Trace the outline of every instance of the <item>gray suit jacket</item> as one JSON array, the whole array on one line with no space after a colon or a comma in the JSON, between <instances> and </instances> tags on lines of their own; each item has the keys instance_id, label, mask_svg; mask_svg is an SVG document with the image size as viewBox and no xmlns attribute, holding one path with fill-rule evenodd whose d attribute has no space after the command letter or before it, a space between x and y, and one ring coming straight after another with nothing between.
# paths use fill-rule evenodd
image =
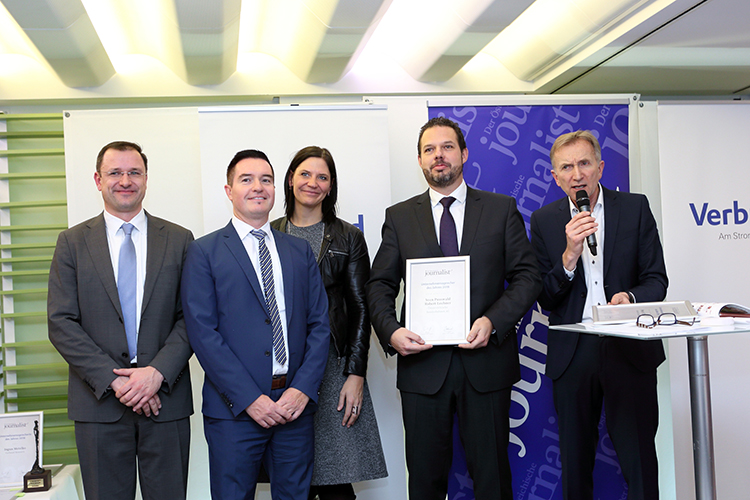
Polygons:
<instances>
[{"instance_id":1,"label":"gray suit jacket","mask_svg":"<svg viewBox=\"0 0 750 500\"><path fill-rule=\"evenodd\" d=\"M64 231L59 235L50 271L48 298L49 339L69 364L68 415L71 420L89 422L115 422L122 416L127 407L120 403L109 386L116 377L112 369L130 367L126 337L119 298L106 235L104 217L100 215ZM147 246L147 264L138 341L138 365L157 368L165 379L158 394L163 405L159 415L150 417L157 421L169 421L192 415L193 407L188 362L192 352L187 338L180 299L180 279L187 248L194 237L189 230L147 214L148 227Z\"/></svg>"}]
</instances>

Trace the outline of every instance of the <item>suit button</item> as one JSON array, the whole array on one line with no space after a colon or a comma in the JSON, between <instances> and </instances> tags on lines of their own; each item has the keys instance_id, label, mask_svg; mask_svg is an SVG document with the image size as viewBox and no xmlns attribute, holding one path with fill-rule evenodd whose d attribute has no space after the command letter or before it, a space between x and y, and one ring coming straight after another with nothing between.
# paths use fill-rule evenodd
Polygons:
<instances>
[{"instance_id":1,"label":"suit button","mask_svg":"<svg viewBox=\"0 0 750 500\"><path fill-rule=\"evenodd\" d=\"M264 355L266 356L270 356L270 351L265 351Z\"/></svg>"},{"instance_id":2,"label":"suit button","mask_svg":"<svg viewBox=\"0 0 750 500\"><path fill-rule=\"evenodd\" d=\"M123 358L127 358L128 357L128 353L121 353L121 355Z\"/></svg>"},{"instance_id":3,"label":"suit button","mask_svg":"<svg viewBox=\"0 0 750 500\"><path fill-rule=\"evenodd\" d=\"M271 323L271 320L267 318L265 320L265 324L267 324L267 325Z\"/></svg>"},{"instance_id":4,"label":"suit button","mask_svg":"<svg viewBox=\"0 0 750 500\"><path fill-rule=\"evenodd\" d=\"M585 300L586 298L586 293L584 292L582 293L581 294L581 298Z\"/></svg>"}]
</instances>

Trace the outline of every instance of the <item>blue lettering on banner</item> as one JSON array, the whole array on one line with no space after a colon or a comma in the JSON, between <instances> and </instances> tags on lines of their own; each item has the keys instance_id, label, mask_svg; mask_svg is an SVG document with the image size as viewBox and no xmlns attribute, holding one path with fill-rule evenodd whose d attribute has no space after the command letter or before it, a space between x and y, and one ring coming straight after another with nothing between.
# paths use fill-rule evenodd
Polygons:
<instances>
[{"instance_id":1,"label":"blue lettering on banner","mask_svg":"<svg viewBox=\"0 0 750 500\"><path fill-rule=\"evenodd\" d=\"M354 226L364 233L364 221L363 214L358 214L358 221L351 224Z\"/></svg>"},{"instance_id":2,"label":"blue lettering on banner","mask_svg":"<svg viewBox=\"0 0 750 500\"><path fill-rule=\"evenodd\" d=\"M508 195L514 198L529 233L531 213L564 195L554 181L549 155L550 147L559 135L580 129L590 129L600 142L605 163L602 184L613 190L629 191L628 160L628 105L557 105L553 106L480 106L429 108L429 117L444 116L457 122L466 139L470 157L464 167L464 177L468 185L474 188ZM536 304L516 326L522 379L511 390L509 458L511 462L514 500L562 500L561 466L557 422L552 399L552 381L544 375L547 353L548 313ZM620 471L617 459L602 420L596 458L594 497L603 500L618 500L627 495L627 487ZM468 472L456 422L454 426L454 458L449 480L448 499L453 500L474 500L472 480Z\"/></svg>"},{"instance_id":3,"label":"blue lettering on banner","mask_svg":"<svg viewBox=\"0 0 750 500\"><path fill-rule=\"evenodd\" d=\"M694 203L689 203L690 210L697 226L702 226L706 222L712 226L733 224L738 225L745 224L748 220L748 210L739 207L739 202L734 199L732 208L718 209L709 209L709 204L704 201L699 211Z\"/></svg>"}]
</instances>

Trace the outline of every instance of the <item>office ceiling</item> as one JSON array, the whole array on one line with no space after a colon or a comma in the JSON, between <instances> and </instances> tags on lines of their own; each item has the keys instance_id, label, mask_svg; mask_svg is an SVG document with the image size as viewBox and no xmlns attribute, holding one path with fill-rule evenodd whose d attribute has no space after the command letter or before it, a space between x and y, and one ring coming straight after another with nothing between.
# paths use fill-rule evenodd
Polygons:
<instances>
[{"instance_id":1,"label":"office ceiling","mask_svg":"<svg viewBox=\"0 0 750 500\"><path fill-rule=\"evenodd\" d=\"M437 94L466 93L638 93L657 96L744 95L750 92L750 1L737 0L0 0L0 102L72 99L264 99L275 96L293 96L432 93Z\"/></svg>"}]
</instances>

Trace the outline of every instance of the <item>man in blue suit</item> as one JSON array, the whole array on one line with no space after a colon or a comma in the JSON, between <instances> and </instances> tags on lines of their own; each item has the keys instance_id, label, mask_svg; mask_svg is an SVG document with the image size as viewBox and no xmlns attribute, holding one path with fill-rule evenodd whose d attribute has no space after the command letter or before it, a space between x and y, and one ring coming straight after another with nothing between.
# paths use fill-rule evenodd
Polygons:
<instances>
[{"instance_id":1,"label":"man in blue suit","mask_svg":"<svg viewBox=\"0 0 750 500\"><path fill-rule=\"evenodd\" d=\"M197 240L189 247L183 274L182 297L187 329L190 342L206 374L203 390L204 431L208 443L212 498L224 500L253 499L260 465L264 464L271 478L271 492L274 499L307 500L313 465L313 419L318 391L328 354L329 330L327 298L312 251L305 241L271 229L267 219L275 198L273 170L266 155L256 149L238 152L228 166L226 192L233 205L233 217L228 225Z\"/></svg>"},{"instance_id":2,"label":"man in blue suit","mask_svg":"<svg viewBox=\"0 0 750 500\"><path fill-rule=\"evenodd\" d=\"M608 190L599 184L604 165L598 140L588 131L576 131L558 137L550 151L554 179L567 196L534 212L531 219L532 242L543 279L543 289L538 300L542 307L550 311L549 325L592 321L592 305L661 301L665 296L668 283L662 249L655 221L645 196ZM658 423L657 387L657 367L665 358L662 342L599 336L552 330L549 334L546 373L553 381L553 397L559 420L563 491L564 500L593 500L593 474L602 404L606 414L606 424L628 486L628 500L656 500L658 496L658 467L654 441ZM576 199L579 190L585 190L590 200L590 210L578 210ZM593 254L584 240L594 233L600 251Z\"/></svg>"}]
</instances>

